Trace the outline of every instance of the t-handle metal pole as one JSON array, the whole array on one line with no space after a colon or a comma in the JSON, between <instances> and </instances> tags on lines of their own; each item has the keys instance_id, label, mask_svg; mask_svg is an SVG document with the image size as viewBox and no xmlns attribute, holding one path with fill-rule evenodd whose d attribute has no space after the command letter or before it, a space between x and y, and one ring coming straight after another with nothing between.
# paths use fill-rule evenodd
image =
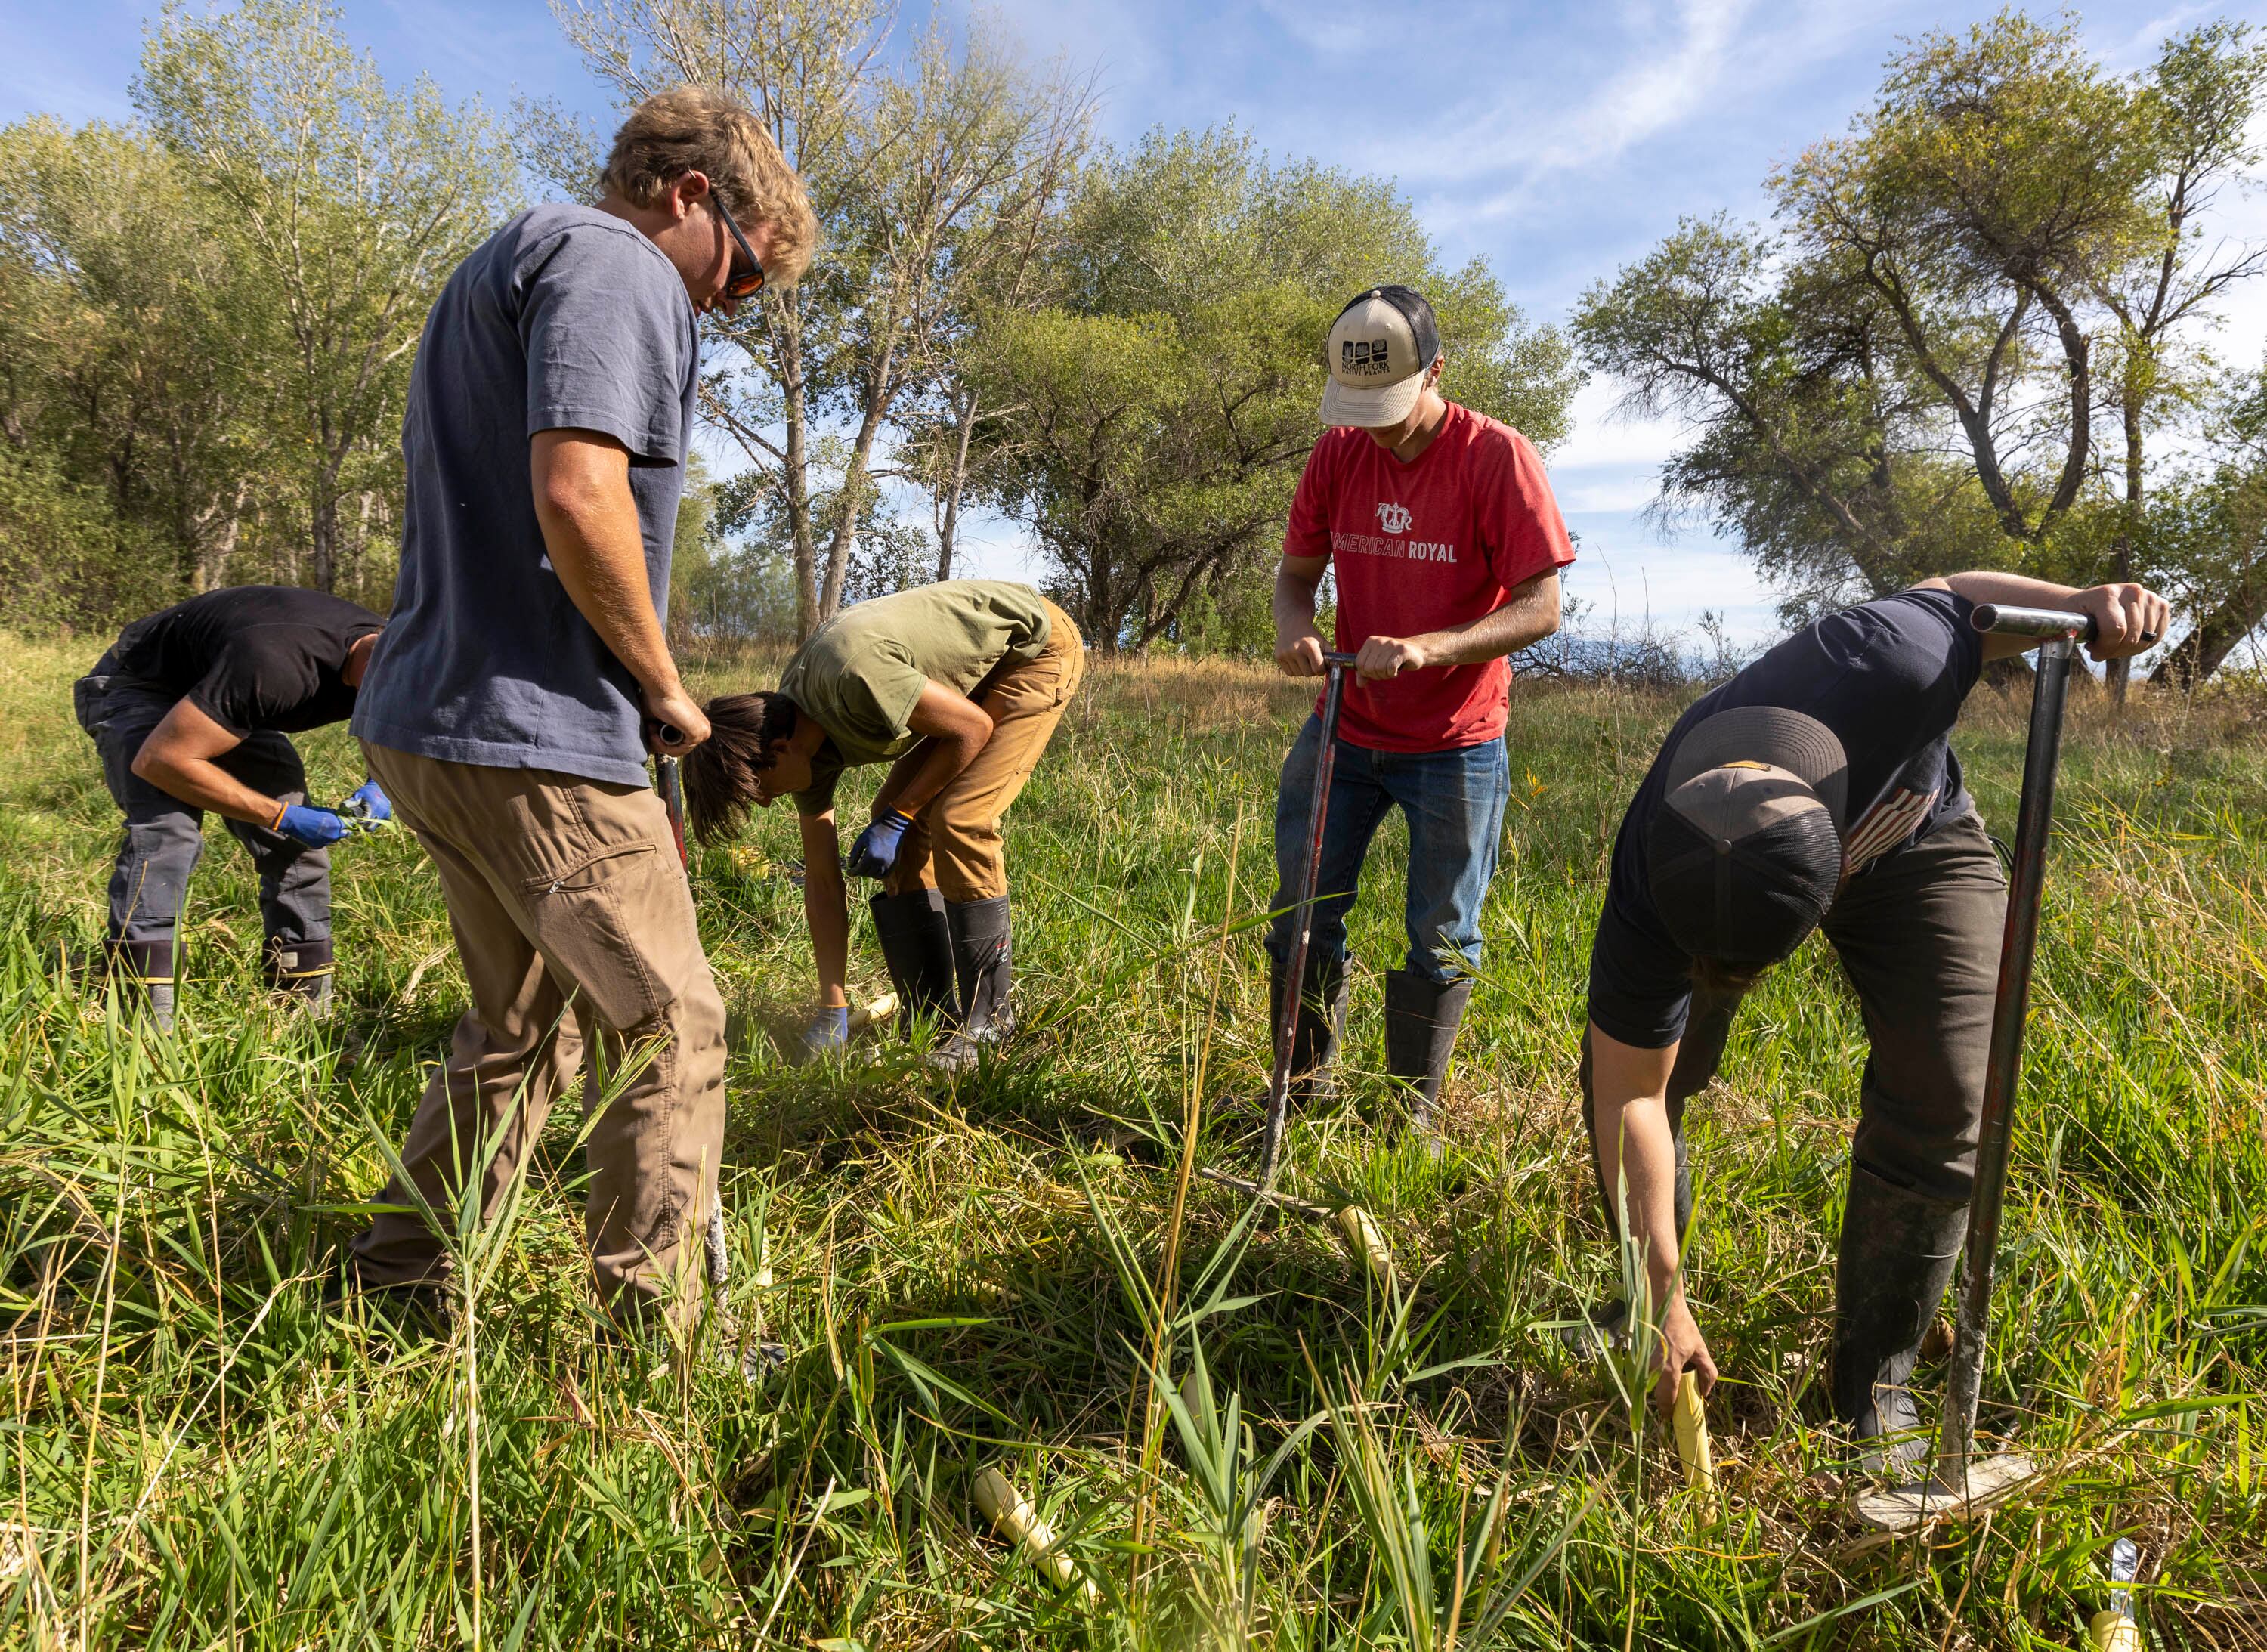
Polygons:
<instances>
[{"instance_id":1,"label":"t-handle metal pole","mask_svg":"<svg viewBox=\"0 0 2267 1652\"><path fill-rule=\"evenodd\" d=\"M1935 1479L1941 1491L1961 1497L1968 1489L2008 1162L2056 784L2067 683L2079 639L2092 637L2095 623L2086 615L1985 605L1976 607L1970 620L1979 632L2046 638L2036 654L2034 690L1979 1130L1979 1141L1966 1245L1967 1268L1957 1313L1957 1333L1940 1427Z\"/></svg>"},{"instance_id":2,"label":"t-handle metal pole","mask_svg":"<svg viewBox=\"0 0 2267 1652\"><path fill-rule=\"evenodd\" d=\"M1275 1010L1274 1057L1267 1100L1258 1181L1262 1189L1272 1186L1286 1123L1295 1044L1321 861L1328 798L1334 769L1335 739L1346 674L1354 663L1354 654L1331 652L1324 655L1326 680L1321 715L1320 745L1310 796L1307 853L1301 874L1293 942L1286 965L1284 990Z\"/></svg>"}]
</instances>

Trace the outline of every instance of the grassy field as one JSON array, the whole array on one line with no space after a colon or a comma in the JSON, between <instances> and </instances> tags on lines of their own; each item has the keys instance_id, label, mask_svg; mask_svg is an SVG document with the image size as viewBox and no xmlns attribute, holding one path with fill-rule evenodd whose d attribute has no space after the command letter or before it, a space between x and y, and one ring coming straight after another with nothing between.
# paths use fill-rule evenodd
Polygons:
<instances>
[{"instance_id":1,"label":"grassy field","mask_svg":"<svg viewBox=\"0 0 2267 1652\"><path fill-rule=\"evenodd\" d=\"M1592 1203L1572 1083L1589 932L1618 812L1674 707L1593 689L1522 692L1508 734L1515 793L1438 1165L1398 1138L1382 1079L1377 973L1398 963L1402 838L1388 826L1359 912L1349 1093L1294 1127L1288 1186L1372 1210L1399 1265L1389 1290L1312 1222L1266 1220L1185 1164L1249 1171L1265 1064L1264 969L1251 924L1266 900L1273 774L1304 694L1240 666L1098 668L1010 826L1024 1027L1009 1060L944 1086L899 1045L867 1041L847 1063L796 1070L777 1050L808 1009L791 819L773 817L695 872L708 944L739 1025L726 1178L736 1315L790 1347L789 1364L752 1388L696 1362L628 1359L596 1345L582 1283L576 1109L560 1109L510 1222L468 1243L471 1313L447 1340L403 1343L319 1311L320 1282L464 1000L435 883L411 841L352 843L337 855L341 1003L326 1021L292 1018L260 997L249 865L216 829L190 905L194 972L178 1037L150 1038L69 983L62 952L95 936L116 818L68 709L68 682L98 646L11 641L0 654L0 1641L33 1647L2082 1647L2112 1538L2137 1538L2153 1647L2267 1648L2267 750L2241 706L2147 705L2114 732L2095 704L2073 714L1984 1415L2049 1465L2026 1500L1976 1525L1855 1553L1823 1394L1833 1248L1864 1038L1830 952L1814 943L1750 1002L1716 1090L1696 1106L1692 1291L1726 1377L1713 1406L1720 1491L1685 1491L1662 1431L1626 1401L1627 1373L1570 1361L1551 1329L1618 1271ZM1981 691L1960 743L1988 822L2012 825L2021 716ZM1075 1569L1063 1587L994 1537L972 1493L995 1466L1044 1513ZM333 730L309 743L319 796L360 780L350 742ZM854 977L884 986L870 934L860 936Z\"/></svg>"}]
</instances>

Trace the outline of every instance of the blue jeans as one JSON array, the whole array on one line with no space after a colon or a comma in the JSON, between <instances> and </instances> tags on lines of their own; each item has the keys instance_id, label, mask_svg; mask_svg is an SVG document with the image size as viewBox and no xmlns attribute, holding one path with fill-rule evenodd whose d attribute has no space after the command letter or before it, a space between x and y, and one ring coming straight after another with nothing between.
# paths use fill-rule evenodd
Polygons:
<instances>
[{"instance_id":1,"label":"blue jeans","mask_svg":"<svg viewBox=\"0 0 2267 1652\"><path fill-rule=\"evenodd\" d=\"M1337 741L1310 943L1310 959L1345 959L1346 922L1369 845L1390 805L1400 805L1411 839L1405 904L1408 970L1442 985L1476 971L1483 953L1478 914L1495 868L1509 785L1507 755L1500 739L1433 753L1386 753ZM1310 715L1286 759L1279 784L1274 839L1279 882L1266 947L1279 966L1287 964L1296 931L1295 903L1308 848L1310 804L1320 746L1320 717Z\"/></svg>"}]
</instances>

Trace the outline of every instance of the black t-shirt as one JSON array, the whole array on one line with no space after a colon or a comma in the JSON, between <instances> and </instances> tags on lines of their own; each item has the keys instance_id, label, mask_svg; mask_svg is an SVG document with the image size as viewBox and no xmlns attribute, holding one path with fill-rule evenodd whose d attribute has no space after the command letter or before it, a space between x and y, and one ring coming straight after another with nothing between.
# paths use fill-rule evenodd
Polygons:
<instances>
[{"instance_id":1,"label":"black t-shirt","mask_svg":"<svg viewBox=\"0 0 2267 1652\"><path fill-rule=\"evenodd\" d=\"M212 591L127 626L109 656L115 672L187 701L239 738L259 731L298 731L347 719L354 709L357 692L341 679L349 650L359 637L384 628L382 617L352 602L319 591L293 587L250 586Z\"/></svg>"},{"instance_id":2,"label":"black t-shirt","mask_svg":"<svg viewBox=\"0 0 2267 1652\"><path fill-rule=\"evenodd\" d=\"M1690 1001L1691 957L1673 942L1653 904L1645 848L1647 831L1665 790L1668 760L1688 729L1720 710L1759 705L1787 709L1814 718L1838 737L1847 761L1846 819L1840 821L1845 882L1971 807L1947 738L1982 669L1982 639L1970 623L1972 603L1945 590L1910 591L1829 616L1781 643L1689 709L1673 728L1624 819L1614 846L1607 895L1590 957L1589 1017L1604 1033L1635 1048L1662 1048L1681 1039Z\"/></svg>"}]
</instances>

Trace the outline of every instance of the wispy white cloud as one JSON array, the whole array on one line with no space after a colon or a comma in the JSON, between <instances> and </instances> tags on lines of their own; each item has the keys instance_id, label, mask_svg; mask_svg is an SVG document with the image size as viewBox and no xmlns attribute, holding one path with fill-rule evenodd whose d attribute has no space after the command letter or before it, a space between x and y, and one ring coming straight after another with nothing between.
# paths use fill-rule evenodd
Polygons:
<instances>
[{"instance_id":1,"label":"wispy white cloud","mask_svg":"<svg viewBox=\"0 0 2267 1652\"><path fill-rule=\"evenodd\" d=\"M1344 57L1383 40L1388 30L1405 35L1406 26L1402 15L1364 4L1324 4L1323 0L1258 0L1258 9L1285 33L1322 57Z\"/></svg>"},{"instance_id":2,"label":"wispy white cloud","mask_svg":"<svg viewBox=\"0 0 2267 1652\"><path fill-rule=\"evenodd\" d=\"M1676 0L1666 19L1653 4L1625 11L1622 33L1640 45L1617 70L1590 87L1586 97L1557 111L1539 111L1523 98L1475 123L1462 120L1455 140L1432 155L1425 174L1442 183L1508 172L1521 185L1543 174L1586 168L1618 156L1634 144L1682 123L1706 106L1751 0Z\"/></svg>"}]
</instances>

